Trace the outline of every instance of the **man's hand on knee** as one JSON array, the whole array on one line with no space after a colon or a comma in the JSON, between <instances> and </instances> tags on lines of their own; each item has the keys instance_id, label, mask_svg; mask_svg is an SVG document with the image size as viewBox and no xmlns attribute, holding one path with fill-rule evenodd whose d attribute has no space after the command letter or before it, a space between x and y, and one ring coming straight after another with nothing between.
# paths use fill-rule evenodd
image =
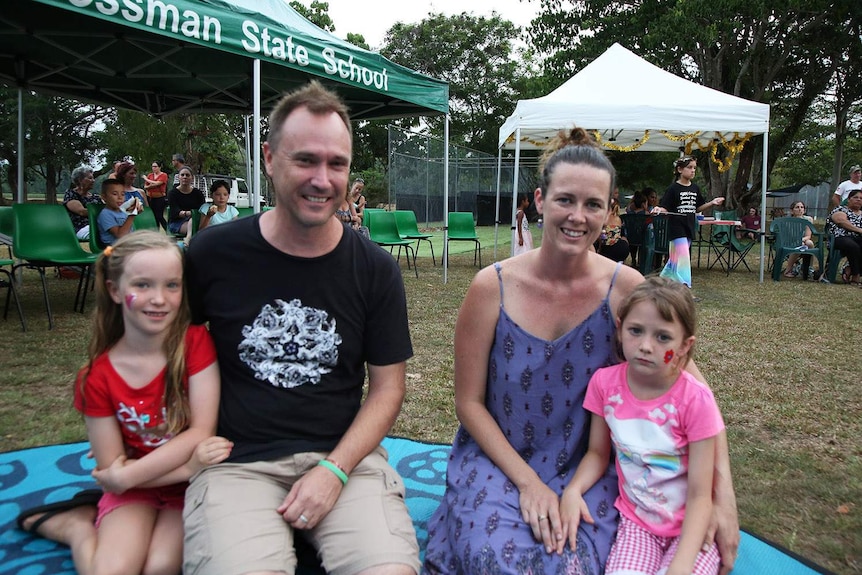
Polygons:
<instances>
[{"instance_id":1,"label":"man's hand on knee","mask_svg":"<svg viewBox=\"0 0 862 575\"><path fill-rule=\"evenodd\" d=\"M297 529L312 529L326 516L335 504L341 492L343 485L340 479L330 471L319 466L310 470L294 484L284 501L277 509L287 523Z\"/></svg>"}]
</instances>

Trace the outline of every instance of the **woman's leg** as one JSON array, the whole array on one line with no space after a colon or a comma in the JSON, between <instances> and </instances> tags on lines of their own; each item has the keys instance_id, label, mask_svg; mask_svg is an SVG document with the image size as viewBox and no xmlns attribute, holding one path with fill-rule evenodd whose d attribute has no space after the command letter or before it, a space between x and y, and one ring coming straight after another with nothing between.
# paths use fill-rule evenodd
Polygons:
<instances>
[{"instance_id":1,"label":"woman's leg","mask_svg":"<svg viewBox=\"0 0 862 575\"><path fill-rule=\"evenodd\" d=\"M181 572L182 566L182 546L184 534L183 530L182 511L178 509L163 509L158 512L145 563L141 575L175 575Z\"/></svg>"},{"instance_id":2,"label":"woman's leg","mask_svg":"<svg viewBox=\"0 0 862 575\"><path fill-rule=\"evenodd\" d=\"M787 261L787 265L784 274L785 277L797 277L792 271L796 263L800 256L798 253L794 253L789 255Z\"/></svg>"},{"instance_id":3,"label":"woman's leg","mask_svg":"<svg viewBox=\"0 0 862 575\"><path fill-rule=\"evenodd\" d=\"M862 271L862 237L858 242L855 238L847 236L835 238L835 245L839 250L848 260L851 271L851 281L859 281L859 276Z\"/></svg>"}]
</instances>

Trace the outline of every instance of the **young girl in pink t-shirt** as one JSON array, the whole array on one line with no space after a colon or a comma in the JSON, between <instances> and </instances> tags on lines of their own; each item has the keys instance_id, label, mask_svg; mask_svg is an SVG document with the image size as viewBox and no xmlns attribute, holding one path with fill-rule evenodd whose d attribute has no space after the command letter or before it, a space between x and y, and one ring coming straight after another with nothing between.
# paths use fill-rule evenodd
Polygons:
<instances>
[{"instance_id":1,"label":"young girl in pink t-shirt","mask_svg":"<svg viewBox=\"0 0 862 575\"><path fill-rule=\"evenodd\" d=\"M695 307L690 291L684 284L653 276L638 286L620 308L616 335L626 362L596 371L589 384L583 407L592 413L589 449L562 498L564 531L573 546L579 520L594 523L582 496L605 471L614 446L620 493L615 505L621 514L617 537L606 564L605 575L616 573L654 575L713 575L718 572L720 559L716 545L704 546L711 510L716 437L725 427L711 390L683 369L692 355L695 339Z\"/></svg>"}]
</instances>

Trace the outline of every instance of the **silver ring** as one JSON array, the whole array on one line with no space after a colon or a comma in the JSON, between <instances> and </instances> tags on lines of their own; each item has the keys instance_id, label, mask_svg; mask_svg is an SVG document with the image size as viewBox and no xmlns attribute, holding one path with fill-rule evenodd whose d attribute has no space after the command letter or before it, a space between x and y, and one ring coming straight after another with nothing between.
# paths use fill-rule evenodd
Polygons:
<instances>
[{"instance_id":1,"label":"silver ring","mask_svg":"<svg viewBox=\"0 0 862 575\"><path fill-rule=\"evenodd\" d=\"M303 514L301 514L298 519L304 523L308 523L309 521L309 519Z\"/></svg>"},{"instance_id":2,"label":"silver ring","mask_svg":"<svg viewBox=\"0 0 862 575\"><path fill-rule=\"evenodd\" d=\"M539 521L543 521L547 519L547 516L543 515L538 516L538 518Z\"/></svg>"}]
</instances>

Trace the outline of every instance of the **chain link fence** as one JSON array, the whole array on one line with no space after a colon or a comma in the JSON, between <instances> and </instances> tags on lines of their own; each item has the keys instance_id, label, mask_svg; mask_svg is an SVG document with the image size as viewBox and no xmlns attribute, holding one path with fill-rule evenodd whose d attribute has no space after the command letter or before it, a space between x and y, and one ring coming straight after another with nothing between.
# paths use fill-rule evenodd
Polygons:
<instances>
[{"instance_id":1,"label":"chain link fence","mask_svg":"<svg viewBox=\"0 0 862 575\"><path fill-rule=\"evenodd\" d=\"M412 132L390 124L388 130L389 152L389 209L413 210L418 221L428 227L443 222L444 140L422 133ZM479 226L494 225L498 176L498 161L496 156L462 146L449 144L449 212L472 212ZM511 221L514 159L508 152L502 159L500 167L500 220L507 224ZM532 193L537 184L536 163L534 159L522 157L519 168L519 193Z\"/></svg>"}]
</instances>

